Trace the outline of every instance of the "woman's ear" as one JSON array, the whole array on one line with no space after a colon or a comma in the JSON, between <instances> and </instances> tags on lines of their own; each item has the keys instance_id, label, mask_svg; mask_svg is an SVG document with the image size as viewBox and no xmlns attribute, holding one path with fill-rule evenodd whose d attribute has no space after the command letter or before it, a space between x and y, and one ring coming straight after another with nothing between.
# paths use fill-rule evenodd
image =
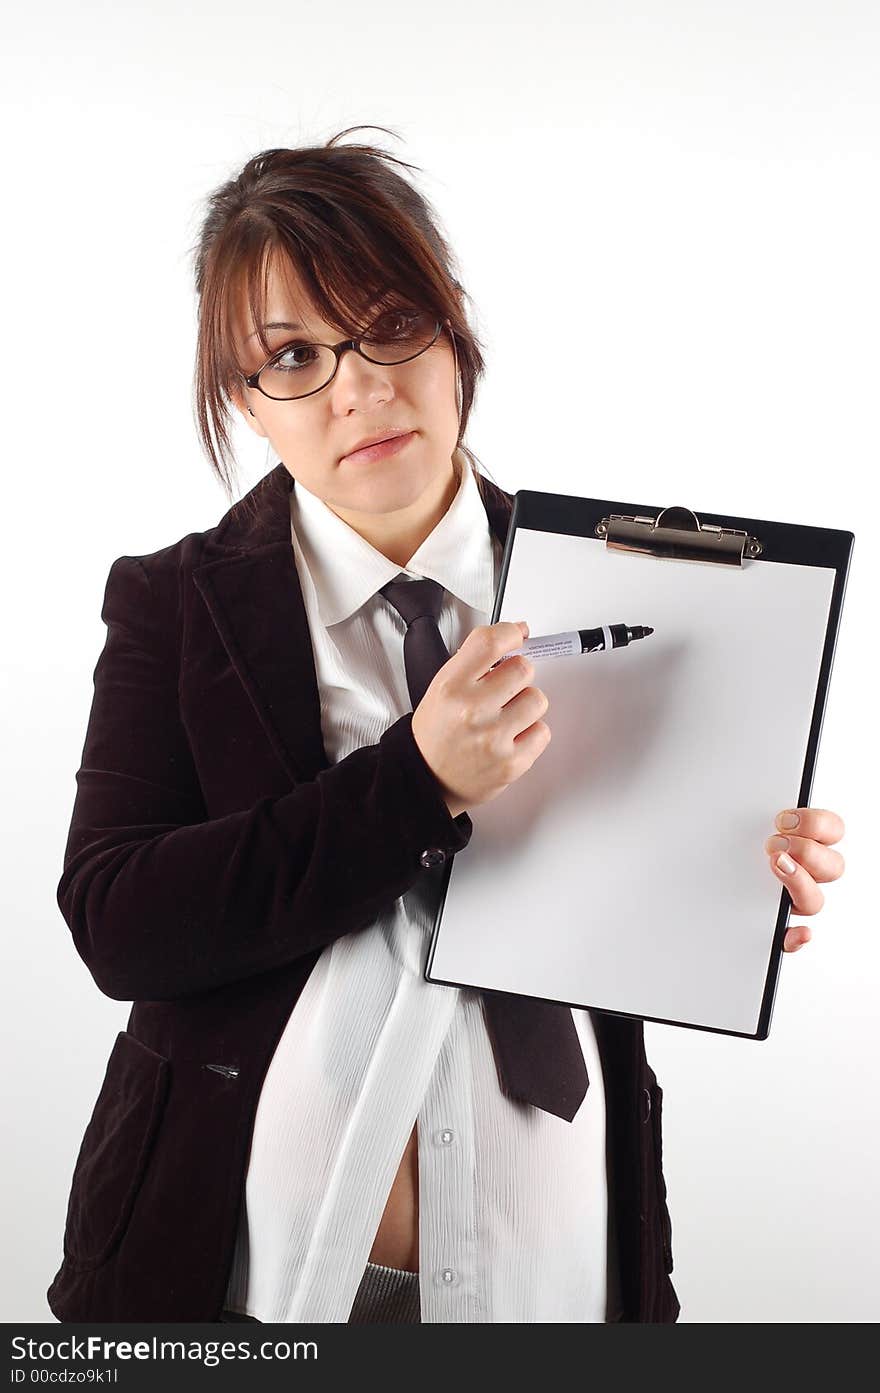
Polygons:
<instances>
[{"instance_id":1,"label":"woman's ear","mask_svg":"<svg viewBox=\"0 0 880 1393\"><path fill-rule=\"evenodd\" d=\"M256 420L255 414L245 400L243 395L239 389L235 387L230 390L230 398L237 410L244 416L245 412L257 423L251 426L251 421L246 420L246 424L250 425L258 435L265 437L266 433Z\"/></svg>"}]
</instances>

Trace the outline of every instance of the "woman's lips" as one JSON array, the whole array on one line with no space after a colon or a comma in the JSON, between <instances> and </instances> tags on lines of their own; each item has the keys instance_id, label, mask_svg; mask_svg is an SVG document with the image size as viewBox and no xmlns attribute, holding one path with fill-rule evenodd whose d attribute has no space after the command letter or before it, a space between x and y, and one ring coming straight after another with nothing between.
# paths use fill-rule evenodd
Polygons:
<instances>
[{"instance_id":1,"label":"woman's lips","mask_svg":"<svg viewBox=\"0 0 880 1393\"><path fill-rule=\"evenodd\" d=\"M361 449L343 457L343 459L356 463L365 463L386 458L399 452L414 438L416 432L410 432L404 435L396 436Z\"/></svg>"}]
</instances>

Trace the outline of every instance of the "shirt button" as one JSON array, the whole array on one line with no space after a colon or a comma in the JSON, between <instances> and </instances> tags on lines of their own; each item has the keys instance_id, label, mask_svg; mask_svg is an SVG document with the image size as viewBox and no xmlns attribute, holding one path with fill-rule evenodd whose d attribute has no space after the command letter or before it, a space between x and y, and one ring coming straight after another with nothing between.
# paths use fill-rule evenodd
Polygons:
<instances>
[{"instance_id":1,"label":"shirt button","mask_svg":"<svg viewBox=\"0 0 880 1393\"><path fill-rule=\"evenodd\" d=\"M451 1144L454 1140L455 1134L451 1129L446 1128L437 1133L437 1139L440 1144L445 1145Z\"/></svg>"},{"instance_id":2,"label":"shirt button","mask_svg":"<svg viewBox=\"0 0 880 1393\"><path fill-rule=\"evenodd\" d=\"M430 868L442 864L446 858L446 854L441 848L435 847L424 849L420 856L420 864L425 868Z\"/></svg>"},{"instance_id":3,"label":"shirt button","mask_svg":"<svg viewBox=\"0 0 880 1393\"><path fill-rule=\"evenodd\" d=\"M454 1269L447 1268L442 1270L441 1274L441 1278L444 1283L449 1284L453 1283L456 1278L456 1273Z\"/></svg>"}]
</instances>

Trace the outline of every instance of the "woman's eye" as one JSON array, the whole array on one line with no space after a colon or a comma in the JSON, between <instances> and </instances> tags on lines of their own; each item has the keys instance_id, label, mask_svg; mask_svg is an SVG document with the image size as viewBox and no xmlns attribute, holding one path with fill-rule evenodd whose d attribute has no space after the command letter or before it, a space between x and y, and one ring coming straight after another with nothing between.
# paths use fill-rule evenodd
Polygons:
<instances>
[{"instance_id":1,"label":"woman's eye","mask_svg":"<svg viewBox=\"0 0 880 1393\"><path fill-rule=\"evenodd\" d=\"M315 359L315 349L309 345L292 345L281 354L274 362L272 366L283 371L294 371L299 368L310 366Z\"/></svg>"},{"instance_id":2,"label":"woman's eye","mask_svg":"<svg viewBox=\"0 0 880 1393\"><path fill-rule=\"evenodd\" d=\"M417 316L405 311L389 311L379 317L370 329L368 337L375 340L385 340L405 335Z\"/></svg>"}]
</instances>

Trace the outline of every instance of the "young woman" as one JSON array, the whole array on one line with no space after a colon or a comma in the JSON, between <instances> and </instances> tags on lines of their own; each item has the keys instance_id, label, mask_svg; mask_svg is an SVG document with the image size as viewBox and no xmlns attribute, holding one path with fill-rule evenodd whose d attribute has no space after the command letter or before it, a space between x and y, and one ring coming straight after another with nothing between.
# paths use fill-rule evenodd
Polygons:
<instances>
[{"instance_id":1,"label":"young woman","mask_svg":"<svg viewBox=\"0 0 880 1393\"><path fill-rule=\"evenodd\" d=\"M468 849L471 808L503 795L539 758L550 738L546 699L524 657L494 664L521 644L527 625L489 622L512 499L483 474L463 440L483 361L448 248L428 205L382 151L334 139L322 147L264 151L213 194L195 252L199 312L196 399L201 438L217 475L229 489L231 411L271 444L281 460L214 528L110 568L102 614L109 631L100 660L58 900L80 953L104 993L135 1004L114 1046L72 1178L62 1264L47 1295L60 1319L504 1322L675 1321L678 1315L662 1159L661 1088L645 1057L641 1022L425 982L424 963L443 861ZM804 914L822 905L815 881L839 876L841 823L830 811L802 809L789 888Z\"/></svg>"}]
</instances>

